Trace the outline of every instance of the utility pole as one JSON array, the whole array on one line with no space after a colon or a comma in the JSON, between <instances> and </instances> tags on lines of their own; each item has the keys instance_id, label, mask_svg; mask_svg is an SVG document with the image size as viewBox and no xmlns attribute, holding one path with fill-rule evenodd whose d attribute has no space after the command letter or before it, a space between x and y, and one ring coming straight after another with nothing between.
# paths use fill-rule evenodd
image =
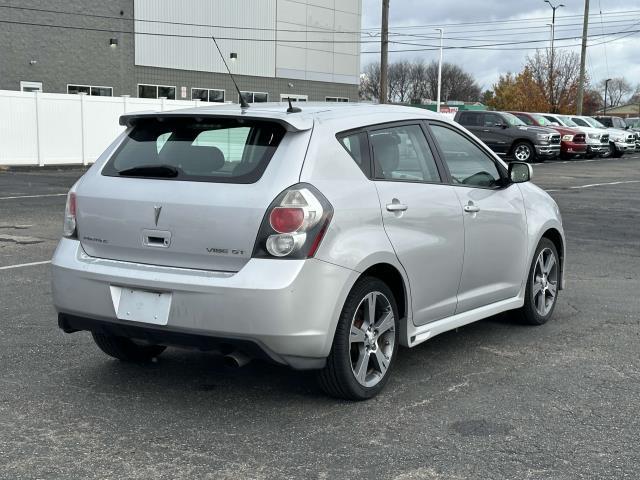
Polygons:
<instances>
[{"instance_id":1,"label":"utility pole","mask_svg":"<svg viewBox=\"0 0 640 480\"><path fill-rule=\"evenodd\" d=\"M441 104L441 91L442 75L443 53L443 36L444 30L441 28L436 28L435 30L440 32L440 54L438 72L437 100L437 108L436 112L440 114Z\"/></svg>"},{"instance_id":2,"label":"utility pole","mask_svg":"<svg viewBox=\"0 0 640 480\"><path fill-rule=\"evenodd\" d=\"M612 79L610 78L605 80L605 89L604 104L604 108L603 115L607 116L606 115L607 104L608 88L608 84Z\"/></svg>"},{"instance_id":3,"label":"utility pole","mask_svg":"<svg viewBox=\"0 0 640 480\"><path fill-rule=\"evenodd\" d=\"M556 10L566 5L560 4L556 6L553 5L550 0L543 0L552 8L553 12L552 16L551 37L551 54L549 74L550 94L549 100L550 100L552 111L552 113L556 113L556 108L554 96L554 51L555 29L555 24Z\"/></svg>"},{"instance_id":4,"label":"utility pole","mask_svg":"<svg viewBox=\"0 0 640 480\"><path fill-rule=\"evenodd\" d=\"M380 85L379 90L380 94L379 103L382 104L387 103L388 97L387 88L388 90L388 32L389 10L389 4L390 0L382 0L382 18L381 41L381 51L380 74Z\"/></svg>"},{"instance_id":5,"label":"utility pole","mask_svg":"<svg viewBox=\"0 0 640 480\"><path fill-rule=\"evenodd\" d=\"M589 16L589 0L585 0L584 18L583 25L583 30L581 52L580 74L577 98L577 115L582 115L584 99L585 73L588 30Z\"/></svg>"}]
</instances>

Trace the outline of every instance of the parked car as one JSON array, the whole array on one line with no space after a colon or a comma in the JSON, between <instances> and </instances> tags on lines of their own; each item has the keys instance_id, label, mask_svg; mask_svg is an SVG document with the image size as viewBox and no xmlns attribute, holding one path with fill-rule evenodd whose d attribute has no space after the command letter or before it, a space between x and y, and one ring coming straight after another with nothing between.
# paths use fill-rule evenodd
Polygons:
<instances>
[{"instance_id":1,"label":"parked car","mask_svg":"<svg viewBox=\"0 0 640 480\"><path fill-rule=\"evenodd\" d=\"M570 159L586 155L587 151L586 134L578 129L574 128L566 127L559 125L552 125L550 121L540 114L525 112L510 112L526 124L532 126L546 127L551 128L556 131L561 135L561 151L560 156L564 159Z\"/></svg>"},{"instance_id":2,"label":"parked car","mask_svg":"<svg viewBox=\"0 0 640 480\"><path fill-rule=\"evenodd\" d=\"M579 116L570 116L571 120L581 126L588 126L594 128L605 130L609 133L609 146L605 156L618 158L622 156L628 151L635 151L635 136L632 132L628 132L624 129L612 128L608 128L604 125L593 118L588 116Z\"/></svg>"},{"instance_id":3,"label":"parked car","mask_svg":"<svg viewBox=\"0 0 640 480\"><path fill-rule=\"evenodd\" d=\"M474 134L498 155L525 162L532 162L555 158L560 154L560 146L561 140L560 135L554 130L549 128L528 126L514 115L505 112L473 111L459 111L455 116L455 121L461 124Z\"/></svg>"},{"instance_id":4,"label":"parked car","mask_svg":"<svg viewBox=\"0 0 640 480\"><path fill-rule=\"evenodd\" d=\"M586 158L592 158L609 151L609 133L605 132L600 129L582 125L579 125L572 120L569 116L556 114L539 113L553 125L568 127L573 128L578 128L586 134L587 146L587 151Z\"/></svg>"},{"instance_id":5,"label":"parked car","mask_svg":"<svg viewBox=\"0 0 640 480\"><path fill-rule=\"evenodd\" d=\"M550 320L563 282L565 243L560 211L552 198L530 181L532 166L520 162L504 163L464 128L436 114L409 107L336 104L305 105L299 113L287 113L283 104L266 104L245 109L233 105L121 116L125 131L69 191L64 220L64 234L52 259L52 292L60 327L66 332L88 330L104 353L124 361L144 361L157 357L169 345L222 352L228 362L239 366L254 356L298 369L319 369L320 385L331 395L351 399L369 399L382 389L397 358L399 345L413 347L441 333L507 310L526 323L540 325Z\"/></svg>"},{"instance_id":6,"label":"parked car","mask_svg":"<svg viewBox=\"0 0 640 480\"><path fill-rule=\"evenodd\" d=\"M630 118L626 120L620 117L612 116L595 116L593 118L608 128L615 128L619 130L623 130L632 132L634 136L635 151L640 151L640 119Z\"/></svg>"}]
</instances>

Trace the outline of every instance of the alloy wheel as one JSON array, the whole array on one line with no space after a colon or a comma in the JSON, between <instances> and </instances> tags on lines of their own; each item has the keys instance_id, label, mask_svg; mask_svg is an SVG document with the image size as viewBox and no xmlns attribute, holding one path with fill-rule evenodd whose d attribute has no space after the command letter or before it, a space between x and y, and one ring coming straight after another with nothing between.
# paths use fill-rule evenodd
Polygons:
<instances>
[{"instance_id":1,"label":"alloy wheel","mask_svg":"<svg viewBox=\"0 0 640 480\"><path fill-rule=\"evenodd\" d=\"M395 345L395 319L391 304L386 296L380 292L376 291L367 294L360 302L355 312L351 323L350 334L350 349L351 369L356 380L363 386L372 387L379 383L385 375L391 363Z\"/></svg>"},{"instance_id":2,"label":"alloy wheel","mask_svg":"<svg viewBox=\"0 0 640 480\"><path fill-rule=\"evenodd\" d=\"M524 144L519 144L516 148L514 152L514 157L519 161L525 161L525 162L529 160L531 156L531 149L528 145Z\"/></svg>"},{"instance_id":3,"label":"alloy wheel","mask_svg":"<svg viewBox=\"0 0 640 480\"><path fill-rule=\"evenodd\" d=\"M534 306L538 314L543 317L549 314L556 300L558 284L558 265L554 252L549 248L544 248L538 255L533 273L533 284L532 293Z\"/></svg>"}]
</instances>

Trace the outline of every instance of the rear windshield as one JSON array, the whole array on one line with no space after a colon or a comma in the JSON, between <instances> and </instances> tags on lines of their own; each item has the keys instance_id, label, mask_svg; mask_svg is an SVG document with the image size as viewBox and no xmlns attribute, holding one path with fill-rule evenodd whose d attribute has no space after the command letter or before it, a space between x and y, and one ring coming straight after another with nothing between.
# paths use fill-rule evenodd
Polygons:
<instances>
[{"instance_id":1,"label":"rear windshield","mask_svg":"<svg viewBox=\"0 0 640 480\"><path fill-rule=\"evenodd\" d=\"M237 119L165 119L142 120L135 124L122 144L105 166L101 174L109 176L152 178L171 180L234 183L254 183L261 177L285 133L284 128L278 123Z\"/></svg>"}]
</instances>

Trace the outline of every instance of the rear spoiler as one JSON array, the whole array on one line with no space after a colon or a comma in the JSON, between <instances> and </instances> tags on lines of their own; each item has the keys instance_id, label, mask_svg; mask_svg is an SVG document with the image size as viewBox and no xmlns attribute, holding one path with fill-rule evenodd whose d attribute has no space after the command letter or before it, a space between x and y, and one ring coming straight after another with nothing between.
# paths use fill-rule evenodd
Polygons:
<instances>
[{"instance_id":1,"label":"rear spoiler","mask_svg":"<svg viewBox=\"0 0 640 480\"><path fill-rule=\"evenodd\" d=\"M284 112L280 115L274 115L273 112L267 112L267 115L259 115L260 111L255 114L247 113L228 113L222 112L218 113L200 112L192 110L188 112L183 111L167 112L144 112L121 115L119 119L119 124L128 127L132 127L139 121L154 119L158 120L167 119L192 118L199 122L208 119L226 118L229 119L240 119L264 121L269 121L277 123L284 127L288 132L298 132L308 130L313 127L313 118L305 116L287 114Z\"/></svg>"}]
</instances>

